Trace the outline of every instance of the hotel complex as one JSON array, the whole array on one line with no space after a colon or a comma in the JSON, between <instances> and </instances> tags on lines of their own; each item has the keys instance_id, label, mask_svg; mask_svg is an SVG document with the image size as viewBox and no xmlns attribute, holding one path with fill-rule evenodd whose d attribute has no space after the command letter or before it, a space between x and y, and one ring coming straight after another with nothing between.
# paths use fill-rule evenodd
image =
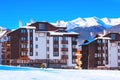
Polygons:
<instances>
[{"instance_id":1,"label":"hotel complex","mask_svg":"<svg viewBox=\"0 0 120 80\"><path fill-rule=\"evenodd\" d=\"M2 64L7 65L24 66L36 67L40 67L41 64L43 64L46 66L44 67L55 68L75 68L80 66L82 64L78 64L77 60L78 61L79 61L81 56L80 54L77 54L77 38L79 34L74 32L67 32L65 27L58 26L54 26L51 24L47 22L34 22L36 23L32 23L25 25L27 26L21 26L17 29L13 31L9 32L8 32L7 36L7 40L3 42L2 47Z\"/></svg>"}]
</instances>

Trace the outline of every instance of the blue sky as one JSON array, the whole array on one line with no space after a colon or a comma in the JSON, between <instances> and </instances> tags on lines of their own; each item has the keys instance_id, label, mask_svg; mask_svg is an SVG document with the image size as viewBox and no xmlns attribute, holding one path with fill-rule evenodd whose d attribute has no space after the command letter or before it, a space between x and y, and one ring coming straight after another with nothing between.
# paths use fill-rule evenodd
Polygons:
<instances>
[{"instance_id":1,"label":"blue sky","mask_svg":"<svg viewBox=\"0 0 120 80\"><path fill-rule=\"evenodd\" d=\"M11 29L16 28L18 27L18 23L20 19L21 21L22 19L23 25L27 22L29 22L32 17L34 20L35 21L39 21L56 22L58 20L62 20L67 21L80 17L82 17L83 18L97 16L95 17L102 18L106 17L111 18L116 18L120 17L120 11L119 7L120 4L120 0L0 0L0 26L6 27Z\"/></svg>"}]
</instances>

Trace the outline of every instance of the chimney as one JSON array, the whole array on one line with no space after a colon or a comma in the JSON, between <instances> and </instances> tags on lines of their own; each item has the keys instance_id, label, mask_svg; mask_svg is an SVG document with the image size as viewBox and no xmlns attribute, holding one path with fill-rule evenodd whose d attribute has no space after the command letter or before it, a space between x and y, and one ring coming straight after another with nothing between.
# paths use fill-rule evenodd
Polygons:
<instances>
[{"instance_id":1,"label":"chimney","mask_svg":"<svg viewBox=\"0 0 120 80\"><path fill-rule=\"evenodd\" d=\"M60 20L57 21L57 25L59 28L60 24Z\"/></svg>"},{"instance_id":2,"label":"chimney","mask_svg":"<svg viewBox=\"0 0 120 80\"><path fill-rule=\"evenodd\" d=\"M22 21L20 19L19 24L20 29L22 26Z\"/></svg>"},{"instance_id":3,"label":"chimney","mask_svg":"<svg viewBox=\"0 0 120 80\"><path fill-rule=\"evenodd\" d=\"M103 30L103 35L106 35L106 30Z\"/></svg>"},{"instance_id":4,"label":"chimney","mask_svg":"<svg viewBox=\"0 0 120 80\"><path fill-rule=\"evenodd\" d=\"M34 19L32 17L30 20L30 23L34 23Z\"/></svg>"}]
</instances>

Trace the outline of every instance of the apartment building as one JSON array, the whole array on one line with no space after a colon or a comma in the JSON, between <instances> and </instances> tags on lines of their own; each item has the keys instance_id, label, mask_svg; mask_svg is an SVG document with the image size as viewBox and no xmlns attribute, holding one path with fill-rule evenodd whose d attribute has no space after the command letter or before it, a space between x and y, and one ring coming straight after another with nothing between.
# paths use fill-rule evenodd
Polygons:
<instances>
[{"instance_id":1,"label":"apartment building","mask_svg":"<svg viewBox=\"0 0 120 80\"><path fill-rule=\"evenodd\" d=\"M8 41L6 42L9 46L8 47L9 53L10 59L6 59L3 60L3 64L5 64L6 60L9 60L7 61L8 63L6 64L11 65L29 66L36 67L40 67L40 66L43 62L46 67L57 68L74 68L78 65L76 64L77 56L79 57L79 55L76 55L77 49L77 39L78 33L72 32L67 32L64 27L57 27L52 25L47 22L35 22L37 23L32 23L23 27L21 27L11 32L7 35L8 37ZM8 51L6 52L7 54L8 52ZM6 55L5 53L4 55Z\"/></svg>"},{"instance_id":2,"label":"apartment building","mask_svg":"<svg viewBox=\"0 0 120 80\"><path fill-rule=\"evenodd\" d=\"M0 28L0 64L2 64L2 53L6 52L6 48L5 48L2 50L3 45L1 44L7 41L8 40L7 35L7 33L10 31L6 29L3 29L1 26ZM6 45L5 44L5 46L6 46Z\"/></svg>"},{"instance_id":3,"label":"apartment building","mask_svg":"<svg viewBox=\"0 0 120 80\"><path fill-rule=\"evenodd\" d=\"M105 35L99 34L92 40L86 40L82 46L82 68L85 69L96 69L100 68L115 69L119 69L120 67L120 57L119 59L120 53L120 34L118 33L109 33Z\"/></svg>"}]
</instances>

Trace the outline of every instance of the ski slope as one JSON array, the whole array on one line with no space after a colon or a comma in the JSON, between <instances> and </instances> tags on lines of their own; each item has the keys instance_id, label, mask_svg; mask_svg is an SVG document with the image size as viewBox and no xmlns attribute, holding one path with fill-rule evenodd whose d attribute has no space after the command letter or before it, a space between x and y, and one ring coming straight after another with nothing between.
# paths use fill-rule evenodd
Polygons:
<instances>
[{"instance_id":1,"label":"ski slope","mask_svg":"<svg viewBox=\"0 0 120 80\"><path fill-rule=\"evenodd\" d=\"M0 66L0 80L120 80L120 71L114 70L116 71L108 70L80 70L64 69L48 69L32 68L28 68L14 67L4 66Z\"/></svg>"}]
</instances>

